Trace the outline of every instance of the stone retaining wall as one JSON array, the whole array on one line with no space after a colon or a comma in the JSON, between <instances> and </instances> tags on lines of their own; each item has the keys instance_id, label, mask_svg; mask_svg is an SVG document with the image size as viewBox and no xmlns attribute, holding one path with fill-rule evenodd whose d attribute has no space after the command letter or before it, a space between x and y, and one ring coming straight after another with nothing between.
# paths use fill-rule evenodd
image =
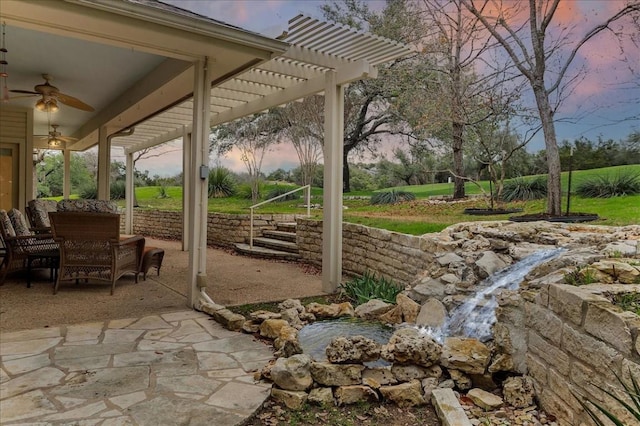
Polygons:
<instances>
[{"instance_id":1,"label":"stone retaining wall","mask_svg":"<svg viewBox=\"0 0 640 426\"><path fill-rule=\"evenodd\" d=\"M595 284L578 287L564 284L549 284L543 286L539 292L512 293L503 297L498 312L498 327L508 327L516 365L534 379L537 397L542 408L558 417L560 425L592 424L574 395L586 396L590 400L601 404L621 419L624 424L635 424L620 404L594 385L616 392L620 397L624 397L616 375L630 385L629 372L640 379L640 317L630 312L624 312L601 295L622 292L638 291L638 286L607 284Z\"/></svg>"},{"instance_id":2,"label":"stone retaining wall","mask_svg":"<svg viewBox=\"0 0 640 426\"><path fill-rule=\"evenodd\" d=\"M343 239L342 243L343 273L349 275L361 275L368 271L377 275L392 279L399 284L405 286L413 282L429 263L434 261L434 253L439 251L439 247L430 237L409 235L350 223L343 223ZM304 218L298 218L297 223L297 242L301 256L304 262L320 266L322 262L322 221Z\"/></svg>"},{"instance_id":3,"label":"stone retaining wall","mask_svg":"<svg viewBox=\"0 0 640 426\"><path fill-rule=\"evenodd\" d=\"M134 210L133 225L133 233L155 238L173 240L182 240L182 211L140 210ZM245 243L250 235L250 214L242 214L208 213L207 224L207 244L221 246L231 246L236 243ZM254 236L260 236L263 230L274 230L278 222L295 222L297 215L269 214L254 215ZM124 213L121 220L121 228L125 225Z\"/></svg>"}]
</instances>

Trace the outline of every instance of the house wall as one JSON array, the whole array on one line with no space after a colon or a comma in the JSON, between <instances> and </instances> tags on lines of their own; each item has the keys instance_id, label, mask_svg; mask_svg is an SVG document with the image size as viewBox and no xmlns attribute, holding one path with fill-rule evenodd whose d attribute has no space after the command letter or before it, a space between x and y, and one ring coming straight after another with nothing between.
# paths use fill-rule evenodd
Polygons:
<instances>
[{"instance_id":1,"label":"house wall","mask_svg":"<svg viewBox=\"0 0 640 426\"><path fill-rule=\"evenodd\" d=\"M18 203L17 208L23 211L27 200L33 197L26 194L33 194L33 164L32 160L33 142L33 110L31 109L11 106L0 103L0 143L7 144L17 144L19 148L18 168Z\"/></svg>"}]
</instances>

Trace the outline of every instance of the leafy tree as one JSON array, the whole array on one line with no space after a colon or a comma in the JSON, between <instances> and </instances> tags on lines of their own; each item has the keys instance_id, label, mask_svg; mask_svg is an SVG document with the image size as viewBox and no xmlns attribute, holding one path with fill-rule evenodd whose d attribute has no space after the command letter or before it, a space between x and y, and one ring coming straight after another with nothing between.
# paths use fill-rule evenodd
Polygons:
<instances>
[{"instance_id":1,"label":"leafy tree","mask_svg":"<svg viewBox=\"0 0 640 426\"><path fill-rule=\"evenodd\" d=\"M577 39L570 28L557 28L554 35L551 30L560 0L530 0L526 2L512 2L508 3L490 0L459 0L463 5L476 17L502 47L520 74L526 78L533 92L545 140L546 156L548 175L547 212L552 215L561 215L561 167L554 120L558 106L570 90L566 85L575 82L575 78L568 78L567 73L579 50L593 38L605 30L615 33L612 25L628 15L634 15L636 20L640 11L640 2L630 2L616 13L588 31ZM523 23L523 14L527 15L527 20Z\"/></svg>"},{"instance_id":2,"label":"leafy tree","mask_svg":"<svg viewBox=\"0 0 640 426\"><path fill-rule=\"evenodd\" d=\"M422 69L415 66L420 64L421 53L413 57L398 59L389 64L380 66L377 79L356 81L345 88L344 122L343 191L350 192L350 171L348 158L355 153L376 150L385 134L401 134L407 132L405 120L400 111L401 106L410 104L404 97L412 95L412 88ZM321 8L326 19L360 30L366 30L374 34L405 43L411 43L418 40L420 32L420 21L412 3L406 0L389 0L380 13L372 11L366 1L356 0L345 0L323 5Z\"/></svg>"}]
</instances>

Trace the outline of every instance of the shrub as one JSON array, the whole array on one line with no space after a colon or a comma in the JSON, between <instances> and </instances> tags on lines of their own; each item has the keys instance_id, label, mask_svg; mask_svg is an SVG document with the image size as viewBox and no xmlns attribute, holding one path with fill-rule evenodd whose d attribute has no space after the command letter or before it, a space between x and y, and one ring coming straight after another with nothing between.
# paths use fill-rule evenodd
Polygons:
<instances>
[{"instance_id":1,"label":"shrub","mask_svg":"<svg viewBox=\"0 0 640 426\"><path fill-rule=\"evenodd\" d=\"M289 188L279 187L275 187L268 192L266 199L271 199L288 192L293 189ZM287 201L299 199L299 193L293 193L276 200L280 202Z\"/></svg>"},{"instance_id":2,"label":"shrub","mask_svg":"<svg viewBox=\"0 0 640 426\"><path fill-rule=\"evenodd\" d=\"M157 198L160 199L165 199L170 198L169 194L168 194L166 185L161 185L158 189L158 194Z\"/></svg>"},{"instance_id":3,"label":"shrub","mask_svg":"<svg viewBox=\"0 0 640 426\"><path fill-rule=\"evenodd\" d=\"M124 180L116 180L110 184L110 196L111 200L118 200L125 199L126 183Z\"/></svg>"},{"instance_id":4,"label":"shrub","mask_svg":"<svg viewBox=\"0 0 640 426\"><path fill-rule=\"evenodd\" d=\"M98 192L97 190L97 186L93 184L89 184L80 188L78 192L80 198L85 199L97 199Z\"/></svg>"},{"instance_id":5,"label":"shrub","mask_svg":"<svg viewBox=\"0 0 640 426\"><path fill-rule=\"evenodd\" d=\"M237 187L236 193L235 195L242 199L247 199L251 200L252 198L252 189L250 184L242 184ZM261 185L260 184L259 189L259 197L261 193L262 195L263 189Z\"/></svg>"},{"instance_id":6,"label":"shrub","mask_svg":"<svg viewBox=\"0 0 640 426\"><path fill-rule=\"evenodd\" d=\"M577 286L585 285L590 284L597 282L597 278L595 272L592 268L584 268L579 266L573 271L569 272L564 275L564 279L565 283L570 285Z\"/></svg>"},{"instance_id":7,"label":"shrub","mask_svg":"<svg viewBox=\"0 0 640 426\"><path fill-rule=\"evenodd\" d=\"M629 404L621 395L596 384L593 385L613 399L633 418L640 421L640 386L637 379L629 367L630 384L625 383L621 377L614 371L611 371L623 388L622 394L625 395L627 400L631 401ZM597 426L602 426L609 425L609 422L604 422L597 414L597 410L616 426L625 426L625 424L615 415L600 404L589 399L585 400L574 393L574 395L586 412Z\"/></svg>"},{"instance_id":8,"label":"shrub","mask_svg":"<svg viewBox=\"0 0 640 426\"><path fill-rule=\"evenodd\" d=\"M363 276L354 278L342 285L341 288L347 297L357 305L363 304L372 299L379 299L389 303L396 303L396 296L403 290L391 280L388 280L383 277L375 277L377 276L366 271Z\"/></svg>"},{"instance_id":9,"label":"shrub","mask_svg":"<svg viewBox=\"0 0 640 426\"><path fill-rule=\"evenodd\" d=\"M618 196L640 194L640 174L633 174L629 173L615 176L603 175L595 176L580 183L576 191L578 195L587 198L608 198Z\"/></svg>"},{"instance_id":10,"label":"shrub","mask_svg":"<svg viewBox=\"0 0 640 426\"><path fill-rule=\"evenodd\" d=\"M406 191L400 190L393 190L389 191L386 191L374 193L371 197L370 201L371 205L386 204L394 204L402 202L407 201L415 200L415 194Z\"/></svg>"},{"instance_id":11,"label":"shrub","mask_svg":"<svg viewBox=\"0 0 640 426\"><path fill-rule=\"evenodd\" d=\"M209 198L223 198L231 196L236 192L236 183L232 173L230 170L224 167L219 166L210 170L208 179L208 194Z\"/></svg>"},{"instance_id":12,"label":"shrub","mask_svg":"<svg viewBox=\"0 0 640 426\"><path fill-rule=\"evenodd\" d=\"M507 202L514 201L525 201L545 198L547 194L547 181L545 177L538 177L534 179L517 178L507 181L504 184L502 195L502 199Z\"/></svg>"}]
</instances>

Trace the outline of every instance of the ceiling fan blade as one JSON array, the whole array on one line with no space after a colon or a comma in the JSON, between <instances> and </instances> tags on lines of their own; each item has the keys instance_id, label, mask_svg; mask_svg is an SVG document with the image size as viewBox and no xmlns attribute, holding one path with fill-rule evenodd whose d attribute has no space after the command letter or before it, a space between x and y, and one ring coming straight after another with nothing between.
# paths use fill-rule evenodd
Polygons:
<instances>
[{"instance_id":1,"label":"ceiling fan blade","mask_svg":"<svg viewBox=\"0 0 640 426\"><path fill-rule=\"evenodd\" d=\"M37 92L25 90L13 89L12 90L8 90L13 93L18 93L34 95L39 95L39 93Z\"/></svg>"},{"instance_id":2,"label":"ceiling fan blade","mask_svg":"<svg viewBox=\"0 0 640 426\"><path fill-rule=\"evenodd\" d=\"M57 139L61 140L68 143L71 142L75 142L79 139L76 138L64 136L58 136Z\"/></svg>"},{"instance_id":3,"label":"ceiling fan blade","mask_svg":"<svg viewBox=\"0 0 640 426\"><path fill-rule=\"evenodd\" d=\"M58 100L64 104L84 111L93 112L94 108L88 105L76 98L62 93L57 93L56 96Z\"/></svg>"}]
</instances>

